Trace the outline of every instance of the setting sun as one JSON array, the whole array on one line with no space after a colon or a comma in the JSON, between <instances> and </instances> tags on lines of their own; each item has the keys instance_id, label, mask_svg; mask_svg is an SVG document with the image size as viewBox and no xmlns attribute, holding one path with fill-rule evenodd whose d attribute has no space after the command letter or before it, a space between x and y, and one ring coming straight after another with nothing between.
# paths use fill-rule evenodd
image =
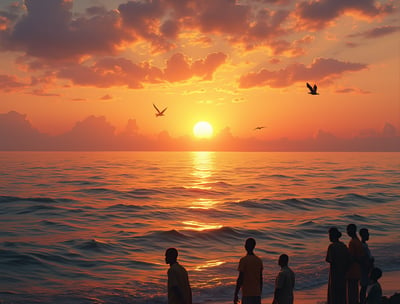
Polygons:
<instances>
[{"instance_id":1,"label":"setting sun","mask_svg":"<svg viewBox=\"0 0 400 304\"><path fill-rule=\"evenodd\" d=\"M193 133L195 137L200 138L211 138L213 134L213 129L210 123L204 121L200 121L195 124L193 128Z\"/></svg>"}]
</instances>

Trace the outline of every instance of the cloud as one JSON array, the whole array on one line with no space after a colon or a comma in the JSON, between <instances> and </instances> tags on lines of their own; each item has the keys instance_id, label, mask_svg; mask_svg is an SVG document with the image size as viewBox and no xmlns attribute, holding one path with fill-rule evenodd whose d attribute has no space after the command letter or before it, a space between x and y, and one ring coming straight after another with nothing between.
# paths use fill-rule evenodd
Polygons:
<instances>
[{"instance_id":1,"label":"cloud","mask_svg":"<svg viewBox=\"0 0 400 304\"><path fill-rule=\"evenodd\" d=\"M88 11L92 14L92 16L73 18L72 13L72 9L73 1L67 0L25 0L26 13L14 22L13 27L9 26L7 29L2 31L1 40L4 49L8 50L23 51L28 55L33 57L59 61L68 60L77 60L86 55L106 54L110 54L114 53L119 45L126 41L132 41L132 37L127 34L120 26L120 17L118 12L114 10L106 12L102 10L101 15L94 14L94 9ZM98 9L96 13L100 13Z\"/></svg>"},{"instance_id":2,"label":"cloud","mask_svg":"<svg viewBox=\"0 0 400 304\"><path fill-rule=\"evenodd\" d=\"M49 149L49 136L42 134L32 126L30 122L26 119L26 115L20 114L14 111L11 111L7 113L0 114L0 150L28 150Z\"/></svg>"},{"instance_id":3,"label":"cloud","mask_svg":"<svg viewBox=\"0 0 400 304\"><path fill-rule=\"evenodd\" d=\"M275 71L270 71L266 69L263 69L257 72L251 72L240 77L239 82L240 88L249 88L257 86L269 86L275 88L279 88L289 86L297 82L309 81L311 79L318 79L319 82L326 81L339 76L345 73L357 71L367 68L367 65L359 63L355 63L345 62L333 59L318 58L309 67L298 63L292 64L283 69Z\"/></svg>"},{"instance_id":4,"label":"cloud","mask_svg":"<svg viewBox=\"0 0 400 304\"><path fill-rule=\"evenodd\" d=\"M300 19L300 24L310 29L318 30L327 26L333 21L342 15L347 14L369 18L371 19L394 11L394 7L390 2L386 4L382 4L381 1L369 0L321 0L317 1L304 1L297 4L295 14Z\"/></svg>"},{"instance_id":5,"label":"cloud","mask_svg":"<svg viewBox=\"0 0 400 304\"><path fill-rule=\"evenodd\" d=\"M11 75L0 74L0 90L1 90L5 92L14 92L23 88L27 86L27 84L20 82L15 76Z\"/></svg>"},{"instance_id":6,"label":"cloud","mask_svg":"<svg viewBox=\"0 0 400 304\"><path fill-rule=\"evenodd\" d=\"M31 124L24 115L13 111L8 113L0 114L0 150L59 150L72 151L133 150L198 150L233 151L400 151L400 137L395 127L387 122L380 131L372 130L362 130L358 136L346 139L337 137L328 131L318 130L313 137L301 140L295 140L286 138L274 140L262 140L254 138L240 138L233 135L229 127L224 128L213 138L209 140L197 140L189 136L171 137L167 131L163 131L153 136L147 136L140 134L136 120L130 119L122 132L117 133L115 127L110 124L104 116L90 116L76 123L68 132L54 136L50 136L39 132Z\"/></svg>"},{"instance_id":7,"label":"cloud","mask_svg":"<svg viewBox=\"0 0 400 304\"><path fill-rule=\"evenodd\" d=\"M357 88L353 88L349 87L348 88L344 88L338 89L337 88L336 93L351 93L364 94L368 94L372 93L369 91L365 91L361 89Z\"/></svg>"},{"instance_id":8,"label":"cloud","mask_svg":"<svg viewBox=\"0 0 400 304\"><path fill-rule=\"evenodd\" d=\"M100 97L100 100L110 100L114 98L109 94L105 94L107 95L102 95L104 96Z\"/></svg>"},{"instance_id":9,"label":"cloud","mask_svg":"<svg viewBox=\"0 0 400 304\"><path fill-rule=\"evenodd\" d=\"M125 86L134 89L140 89L145 84L164 82L175 82L187 80L195 76L201 77L205 80L209 80L219 66L225 62L227 56L222 53L211 53L204 59L200 59L192 62L181 53L176 53L169 58L166 63L166 68L162 70L156 67L152 66L147 62L136 64L129 60L124 58L114 58L110 57L101 59L91 65L83 64L71 64L68 66L61 67L57 74L58 78L68 79L77 85L98 87Z\"/></svg>"},{"instance_id":10,"label":"cloud","mask_svg":"<svg viewBox=\"0 0 400 304\"><path fill-rule=\"evenodd\" d=\"M4 50L21 51L30 57L43 59L48 62L61 61L78 61L88 56L97 56L114 55L131 43L147 42L151 47L153 52L164 52L172 49L179 45L179 39L182 34L195 33L217 36L233 44L243 44L248 50L259 46L273 48L276 44L275 40L289 31L283 27L290 16L290 11L281 9L275 10L266 9L258 3L241 4L234 0L205 0L201 1L189 0L130 1L120 4L116 10L108 10L101 6L93 6L88 8L82 13L72 13L73 0L25 0L25 10L12 11L11 8L0 13L0 34L1 44ZM207 40L211 37L202 37Z\"/></svg>"},{"instance_id":11,"label":"cloud","mask_svg":"<svg viewBox=\"0 0 400 304\"><path fill-rule=\"evenodd\" d=\"M376 27L372 29L359 33L348 35L348 37L361 37L370 39L383 37L397 32L400 31L400 26L383 26L379 27Z\"/></svg>"}]
</instances>

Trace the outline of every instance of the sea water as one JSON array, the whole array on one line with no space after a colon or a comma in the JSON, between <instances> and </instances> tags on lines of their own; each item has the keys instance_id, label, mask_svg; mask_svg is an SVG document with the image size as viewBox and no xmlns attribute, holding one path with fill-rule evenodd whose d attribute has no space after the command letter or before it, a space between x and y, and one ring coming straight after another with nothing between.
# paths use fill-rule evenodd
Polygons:
<instances>
[{"instance_id":1,"label":"sea water","mask_svg":"<svg viewBox=\"0 0 400 304\"><path fill-rule=\"evenodd\" d=\"M337 226L343 233L341 240L347 243L349 239L345 232L346 225L352 223L370 230L370 248L378 266L385 271L400 270L400 153L269 153L215 152L0 152L0 302L6 303L166 303L166 274L168 267L164 260L165 248L176 247L179 252L178 260L188 271L193 291L193 303L209 303L232 300L237 274L238 260L245 254L244 245L245 238L252 237L257 241L255 253L262 258L264 265L264 297L273 294L274 278L279 270L277 263L278 256L283 253L289 254L289 263L296 274L296 290L302 290L326 284L328 277L328 264L324 261L329 243L327 232L330 227Z\"/></svg>"}]
</instances>

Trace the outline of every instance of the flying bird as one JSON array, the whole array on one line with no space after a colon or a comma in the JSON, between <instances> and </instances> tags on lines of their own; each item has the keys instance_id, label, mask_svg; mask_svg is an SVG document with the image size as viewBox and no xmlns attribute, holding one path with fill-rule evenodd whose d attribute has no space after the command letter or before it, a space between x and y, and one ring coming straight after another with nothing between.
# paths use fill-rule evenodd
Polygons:
<instances>
[{"instance_id":1,"label":"flying bird","mask_svg":"<svg viewBox=\"0 0 400 304\"><path fill-rule=\"evenodd\" d=\"M254 130L260 130L266 127L264 126L257 126L259 127L255 127Z\"/></svg>"},{"instance_id":2,"label":"flying bird","mask_svg":"<svg viewBox=\"0 0 400 304\"><path fill-rule=\"evenodd\" d=\"M317 93L317 86L315 83L313 87L308 83L306 83L307 86L310 91L309 94L314 95L319 95L319 93Z\"/></svg>"},{"instance_id":3,"label":"flying bird","mask_svg":"<svg viewBox=\"0 0 400 304\"><path fill-rule=\"evenodd\" d=\"M165 108L161 111L159 110L155 104L153 104L153 107L156 109L157 113L155 113L156 118L157 117L162 116L164 116L164 112L165 112L167 108Z\"/></svg>"}]
</instances>

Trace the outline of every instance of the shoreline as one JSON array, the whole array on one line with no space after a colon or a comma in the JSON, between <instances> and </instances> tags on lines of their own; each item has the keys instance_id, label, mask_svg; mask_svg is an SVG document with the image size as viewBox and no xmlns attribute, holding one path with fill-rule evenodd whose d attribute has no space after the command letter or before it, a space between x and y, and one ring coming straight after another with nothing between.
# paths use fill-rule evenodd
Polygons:
<instances>
[{"instance_id":1,"label":"shoreline","mask_svg":"<svg viewBox=\"0 0 400 304\"><path fill-rule=\"evenodd\" d=\"M294 302L297 304L325 304L327 296L327 283L318 287L308 289L304 290L294 290ZM396 293L400 293L400 289L398 283L399 278L400 280L400 270L395 271L384 272L380 280L379 281L382 287L383 296L390 297ZM264 304L272 303L272 296L268 297L264 297L261 302ZM216 304L230 304L234 301L222 301L224 302L211 302ZM205 302L208 303L212 303L210 302Z\"/></svg>"}]
</instances>

